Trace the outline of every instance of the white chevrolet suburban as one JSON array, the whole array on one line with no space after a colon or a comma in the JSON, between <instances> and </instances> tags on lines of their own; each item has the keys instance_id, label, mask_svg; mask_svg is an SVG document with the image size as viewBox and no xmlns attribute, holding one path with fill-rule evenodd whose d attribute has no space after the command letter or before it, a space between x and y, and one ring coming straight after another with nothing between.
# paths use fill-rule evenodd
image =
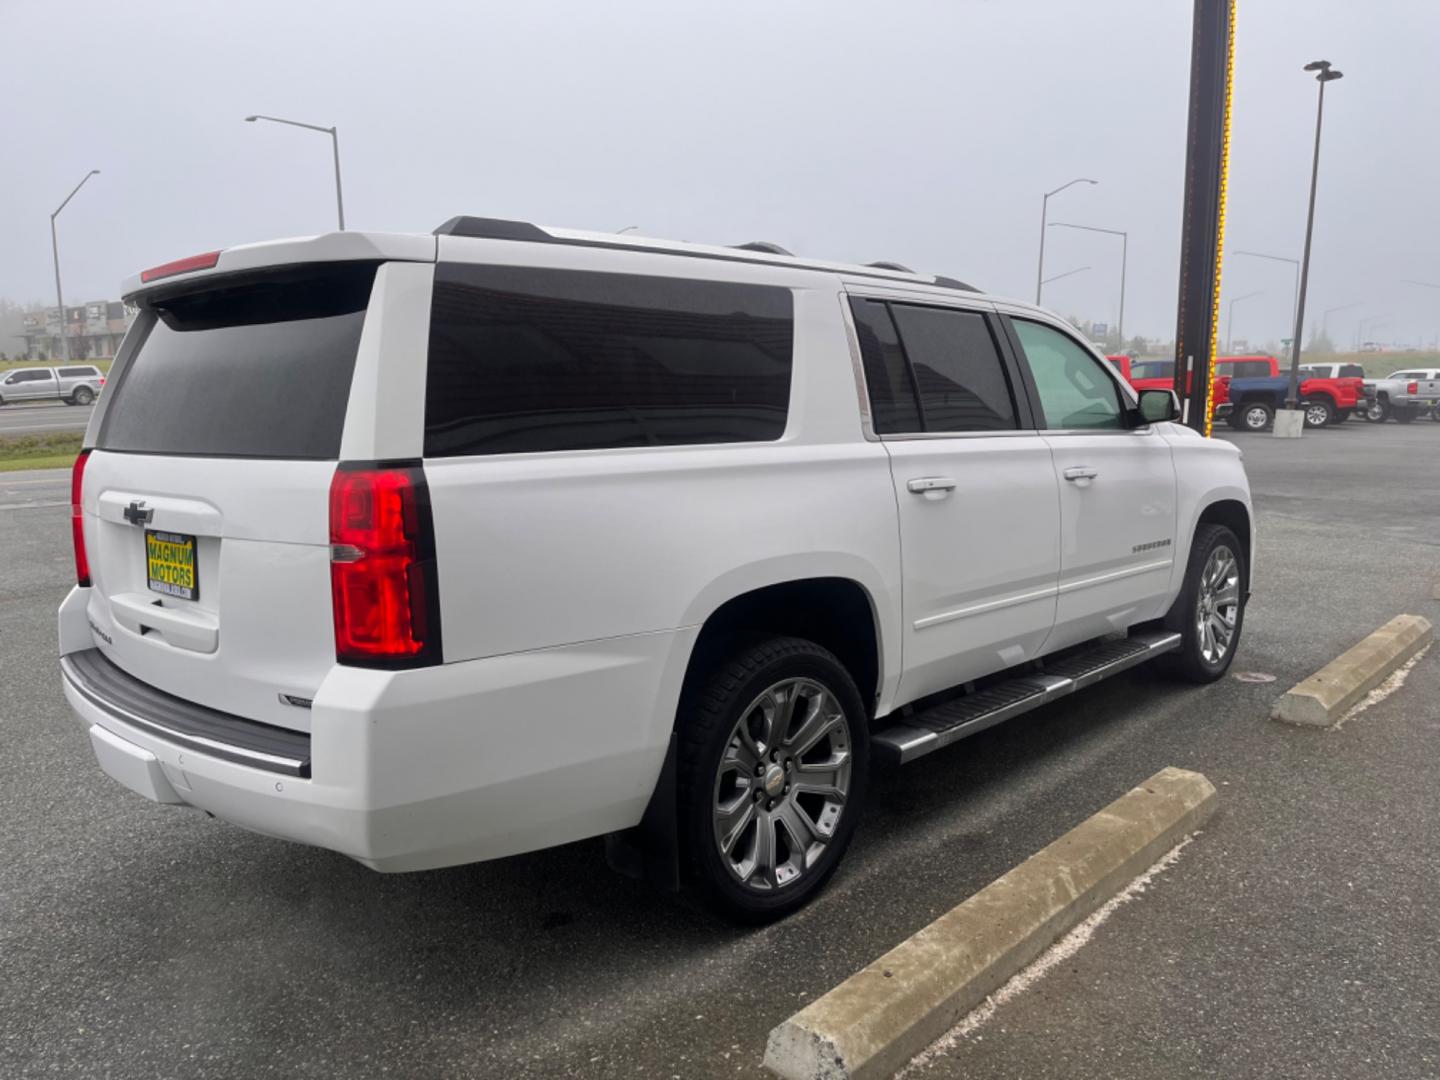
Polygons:
<instances>
[{"instance_id":1,"label":"white chevrolet suburban","mask_svg":"<svg viewBox=\"0 0 1440 1080\"><path fill-rule=\"evenodd\" d=\"M686 884L725 915L755 922L796 909L833 873L858 822L872 760L903 764L1154 657L1194 682L1220 678L1239 644L1254 541L1249 489L1237 449L1177 425L1170 391L1133 392L1069 325L1042 310L888 263L857 266L802 260L768 244L711 248L460 216L429 235L344 233L228 249L147 270L124 293L139 308L74 468L72 510L77 582L58 612L63 687L106 773L154 801L192 806L257 832L332 849L386 872L464 864L605 834L612 865L671 885Z\"/></svg>"}]
</instances>

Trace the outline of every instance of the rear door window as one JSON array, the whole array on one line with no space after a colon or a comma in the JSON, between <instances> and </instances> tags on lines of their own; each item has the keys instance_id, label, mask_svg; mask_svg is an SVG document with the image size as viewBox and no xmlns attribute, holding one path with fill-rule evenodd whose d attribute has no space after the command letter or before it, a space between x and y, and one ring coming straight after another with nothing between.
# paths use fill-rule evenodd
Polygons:
<instances>
[{"instance_id":1,"label":"rear door window","mask_svg":"<svg viewBox=\"0 0 1440 1080\"><path fill-rule=\"evenodd\" d=\"M926 430L936 432L971 432L1013 430L1018 426L1016 410L999 351L984 314L947 308L897 303L891 307L917 387Z\"/></svg>"},{"instance_id":2,"label":"rear door window","mask_svg":"<svg viewBox=\"0 0 1440 1080\"><path fill-rule=\"evenodd\" d=\"M99 370L92 367L66 367L58 369L59 376L73 378L93 378L99 376Z\"/></svg>"},{"instance_id":3,"label":"rear door window","mask_svg":"<svg viewBox=\"0 0 1440 1080\"><path fill-rule=\"evenodd\" d=\"M177 455L326 460L337 458L358 345L375 273L375 264L338 264L300 268L220 282L152 299L136 330L137 342L116 385L107 387L108 406L96 447L102 450Z\"/></svg>"},{"instance_id":4,"label":"rear door window","mask_svg":"<svg viewBox=\"0 0 1440 1080\"><path fill-rule=\"evenodd\" d=\"M784 432L789 404L793 345L793 297L787 288L746 284L553 269L441 263L436 269L426 391L425 454L430 457L651 446L776 441Z\"/></svg>"}]
</instances>

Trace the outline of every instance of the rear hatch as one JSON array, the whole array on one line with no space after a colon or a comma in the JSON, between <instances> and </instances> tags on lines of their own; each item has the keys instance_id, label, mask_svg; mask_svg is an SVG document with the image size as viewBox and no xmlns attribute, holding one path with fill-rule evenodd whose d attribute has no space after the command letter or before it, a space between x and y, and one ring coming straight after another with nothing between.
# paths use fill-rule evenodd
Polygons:
<instances>
[{"instance_id":1,"label":"rear hatch","mask_svg":"<svg viewBox=\"0 0 1440 1080\"><path fill-rule=\"evenodd\" d=\"M328 494L339 454L356 355L376 273L374 262L292 266L187 282L143 298L140 316L125 343L84 471L86 544L92 582L88 613L97 646L119 667L156 688L219 710L298 730L309 730L308 702L335 661L330 572Z\"/></svg>"}]
</instances>

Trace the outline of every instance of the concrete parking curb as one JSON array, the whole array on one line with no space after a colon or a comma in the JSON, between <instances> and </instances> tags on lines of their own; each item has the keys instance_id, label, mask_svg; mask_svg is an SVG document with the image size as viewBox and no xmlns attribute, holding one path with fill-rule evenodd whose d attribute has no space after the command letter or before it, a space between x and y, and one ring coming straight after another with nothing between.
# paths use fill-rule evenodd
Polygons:
<instances>
[{"instance_id":1,"label":"concrete parking curb","mask_svg":"<svg viewBox=\"0 0 1440 1080\"><path fill-rule=\"evenodd\" d=\"M1202 774L1167 767L777 1026L770 1034L763 1064L785 1080L861 1080L891 1075L1066 933L1208 819L1216 804L1216 789Z\"/></svg>"},{"instance_id":2,"label":"concrete parking curb","mask_svg":"<svg viewBox=\"0 0 1440 1080\"><path fill-rule=\"evenodd\" d=\"M1397 617L1375 631L1349 650L1291 689L1277 701L1271 713L1272 719L1296 725L1328 727L1340 720L1348 710L1398 668L1434 640L1432 623L1420 616L1406 614Z\"/></svg>"}]
</instances>

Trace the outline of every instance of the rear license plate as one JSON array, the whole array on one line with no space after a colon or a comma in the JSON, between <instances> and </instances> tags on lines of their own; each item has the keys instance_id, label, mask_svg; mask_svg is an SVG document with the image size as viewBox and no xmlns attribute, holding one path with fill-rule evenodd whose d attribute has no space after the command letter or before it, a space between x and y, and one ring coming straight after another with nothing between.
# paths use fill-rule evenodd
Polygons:
<instances>
[{"instance_id":1,"label":"rear license plate","mask_svg":"<svg viewBox=\"0 0 1440 1080\"><path fill-rule=\"evenodd\" d=\"M199 598L198 568L196 562L196 538L192 536L146 529L145 535L148 588L167 596L194 601Z\"/></svg>"}]
</instances>

